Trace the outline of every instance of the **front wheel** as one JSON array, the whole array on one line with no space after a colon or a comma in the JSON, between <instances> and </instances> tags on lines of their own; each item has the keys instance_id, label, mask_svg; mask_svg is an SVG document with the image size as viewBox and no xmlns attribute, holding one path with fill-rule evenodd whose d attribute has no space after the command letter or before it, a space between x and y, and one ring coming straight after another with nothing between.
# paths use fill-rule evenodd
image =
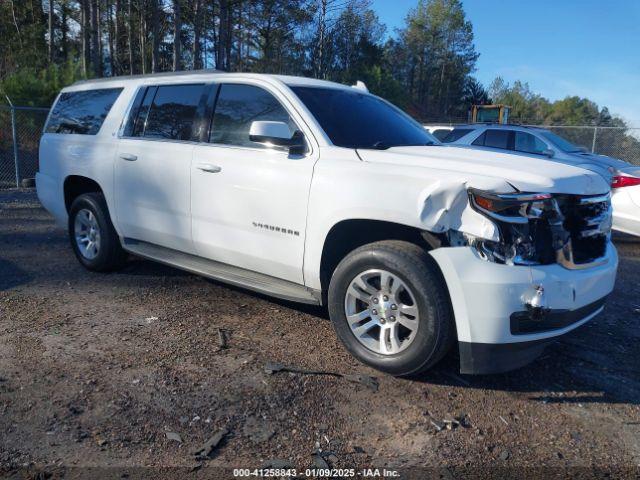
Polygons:
<instances>
[{"instance_id":1,"label":"front wheel","mask_svg":"<svg viewBox=\"0 0 640 480\"><path fill-rule=\"evenodd\" d=\"M455 328L447 289L443 278L435 262L423 249L411 243L399 241L382 241L363 246L348 254L340 263L333 274L328 292L329 312L337 334L349 352L364 363L384 372L399 376L413 375L429 369L445 355L455 339Z\"/></svg>"}]
</instances>

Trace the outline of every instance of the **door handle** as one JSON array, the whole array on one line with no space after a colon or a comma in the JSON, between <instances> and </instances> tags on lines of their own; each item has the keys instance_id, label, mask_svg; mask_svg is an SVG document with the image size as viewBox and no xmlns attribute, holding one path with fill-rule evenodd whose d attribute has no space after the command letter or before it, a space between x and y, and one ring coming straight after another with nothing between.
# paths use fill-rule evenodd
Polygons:
<instances>
[{"instance_id":1,"label":"door handle","mask_svg":"<svg viewBox=\"0 0 640 480\"><path fill-rule=\"evenodd\" d=\"M138 157L135 155L134 154L122 153L121 155L120 153L120 158L127 161L136 161Z\"/></svg>"},{"instance_id":2,"label":"door handle","mask_svg":"<svg viewBox=\"0 0 640 480\"><path fill-rule=\"evenodd\" d=\"M221 171L223 169L219 166L207 163L200 163L195 166L199 169L199 170L210 173L217 173Z\"/></svg>"}]
</instances>

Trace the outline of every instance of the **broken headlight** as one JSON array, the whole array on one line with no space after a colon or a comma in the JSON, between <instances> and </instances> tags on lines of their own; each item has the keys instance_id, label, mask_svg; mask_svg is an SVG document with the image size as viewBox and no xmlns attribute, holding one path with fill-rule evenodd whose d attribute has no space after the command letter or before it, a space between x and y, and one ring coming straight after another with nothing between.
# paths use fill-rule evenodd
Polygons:
<instances>
[{"instance_id":1,"label":"broken headlight","mask_svg":"<svg viewBox=\"0 0 640 480\"><path fill-rule=\"evenodd\" d=\"M562 241L562 216L552 195L545 193L529 193L497 194L469 188L469 200L473 209L490 219L496 226L499 232L499 241L491 241L478 238L473 240L472 244L483 258L493 262L511 265L537 265L555 263L555 240Z\"/></svg>"}]
</instances>

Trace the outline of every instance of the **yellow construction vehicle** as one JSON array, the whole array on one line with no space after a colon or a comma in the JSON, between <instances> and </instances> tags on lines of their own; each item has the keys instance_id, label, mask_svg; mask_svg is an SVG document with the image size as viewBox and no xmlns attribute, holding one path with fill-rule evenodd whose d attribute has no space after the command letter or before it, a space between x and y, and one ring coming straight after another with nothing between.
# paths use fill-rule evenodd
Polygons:
<instances>
[{"instance_id":1,"label":"yellow construction vehicle","mask_svg":"<svg viewBox=\"0 0 640 480\"><path fill-rule=\"evenodd\" d=\"M495 105L473 105L471 109L471 123L490 123L507 124L509 121L509 116L511 107L503 104L499 104Z\"/></svg>"}]
</instances>

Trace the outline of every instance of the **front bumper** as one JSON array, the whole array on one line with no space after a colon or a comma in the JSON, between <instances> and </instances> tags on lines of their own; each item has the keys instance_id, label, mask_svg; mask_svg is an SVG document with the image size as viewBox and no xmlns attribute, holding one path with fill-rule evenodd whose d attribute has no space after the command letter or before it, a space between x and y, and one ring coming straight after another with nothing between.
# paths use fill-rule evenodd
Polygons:
<instances>
[{"instance_id":1,"label":"front bumper","mask_svg":"<svg viewBox=\"0 0 640 480\"><path fill-rule=\"evenodd\" d=\"M456 247L435 249L430 252L438 264L446 281L453 307L460 350L461 373L474 373L479 374L509 371L529 363L541 353L545 345L585 323L602 311L604 300L613 290L618 262L617 254L613 245L609 243L603 264L583 270L569 270L559 265L533 266L535 267L502 265L482 260L471 247ZM540 286L544 288L549 313L539 319L531 320L527 314L527 304Z\"/></svg>"}]
</instances>

